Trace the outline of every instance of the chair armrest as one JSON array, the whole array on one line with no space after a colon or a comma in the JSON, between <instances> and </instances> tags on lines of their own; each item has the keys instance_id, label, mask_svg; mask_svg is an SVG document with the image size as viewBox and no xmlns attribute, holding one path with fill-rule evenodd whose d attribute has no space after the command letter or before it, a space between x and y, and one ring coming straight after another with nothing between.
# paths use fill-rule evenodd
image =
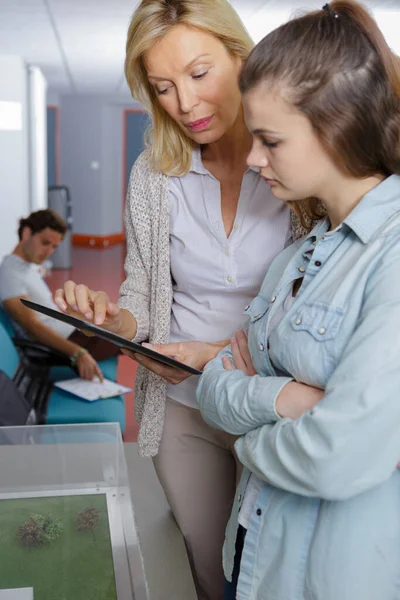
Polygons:
<instances>
[{"instance_id":1,"label":"chair armrest","mask_svg":"<svg viewBox=\"0 0 400 600\"><path fill-rule=\"evenodd\" d=\"M54 366L72 366L70 358L66 355L34 341L28 339L12 337L12 339L14 344L21 353L32 363L40 365L45 365L49 367Z\"/></svg>"}]
</instances>

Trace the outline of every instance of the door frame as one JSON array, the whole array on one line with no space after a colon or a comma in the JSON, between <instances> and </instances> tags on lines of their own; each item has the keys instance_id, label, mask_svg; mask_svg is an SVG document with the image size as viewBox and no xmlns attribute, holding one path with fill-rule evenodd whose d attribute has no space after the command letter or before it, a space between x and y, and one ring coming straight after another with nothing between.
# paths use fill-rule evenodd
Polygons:
<instances>
[{"instance_id":1,"label":"door frame","mask_svg":"<svg viewBox=\"0 0 400 600\"><path fill-rule=\"evenodd\" d=\"M124 231L124 212L126 199L127 189L127 168L126 164L127 160L127 121L129 113L140 114L146 114L146 110L138 108L129 108L123 110L123 147L122 158L123 156L122 175L123 179L122 186L122 231Z\"/></svg>"},{"instance_id":2,"label":"door frame","mask_svg":"<svg viewBox=\"0 0 400 600\"><path fill-rule=\"evenodd\" d=\"M54 136L55 138L54 142L55 154L55 185L60 185L60 113L60 109L59 105L49 104L46 107L47 109L54 110L55 126Z\"/></svg>"}]
</instances>

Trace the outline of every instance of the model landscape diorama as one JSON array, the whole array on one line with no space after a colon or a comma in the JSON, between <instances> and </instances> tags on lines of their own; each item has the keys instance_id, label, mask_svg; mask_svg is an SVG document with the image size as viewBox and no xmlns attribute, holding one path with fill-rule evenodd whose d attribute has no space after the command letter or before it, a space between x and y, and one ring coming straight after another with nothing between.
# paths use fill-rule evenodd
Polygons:
<instances>
[{"instance_id":1,"label":"model landscape diorama","mask_svg":"<svg viewBox=\"0 0 400 600\"><path fill-rule=\"evenodd\" d=\"M34 600L117 600L106 498L105 494L94 494L0 500L0 589L33 588Z\"/></svg>"}]
</instances>

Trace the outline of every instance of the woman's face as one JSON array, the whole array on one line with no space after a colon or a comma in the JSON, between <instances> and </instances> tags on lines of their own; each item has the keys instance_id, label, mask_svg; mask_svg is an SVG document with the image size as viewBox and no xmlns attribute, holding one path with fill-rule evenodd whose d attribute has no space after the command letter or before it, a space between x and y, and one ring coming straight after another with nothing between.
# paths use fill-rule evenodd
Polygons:
<instances>
[{"instance_id":1,"label":"woman's face","mask_svg":"<svg viewBox=\"0 0 400 600\"><path fill-rule=\"evenodd\" d=\"M242 61L232 58L221 41L209 33L182 25L177 25L170 31L150 50L146 53L145 62L149 82L153 86L161 106L177 123L187 136L199 144L207 144L217 141L233 126L237 118L241 104L241 98L238 86L238 76Z\"/></svg>"},{"instance_id":2,"label":"woman's face","mask_svg":"<svg viewBox=\"0 0 400 600\"><path fill-rule=\"evenodd\" d=\"M284 100L278 90L270 90L264 83L246 93L243 98L244 111L246 124L253 137L253 146L247 160L248 166L259 167L261 176L265 178L275 196L284 201L293 201L313 197L323 198L332 183L337 179L338 171L331 158L327 153L316 135L309 120L295 107Z\"/></svg>"}]
</instances>

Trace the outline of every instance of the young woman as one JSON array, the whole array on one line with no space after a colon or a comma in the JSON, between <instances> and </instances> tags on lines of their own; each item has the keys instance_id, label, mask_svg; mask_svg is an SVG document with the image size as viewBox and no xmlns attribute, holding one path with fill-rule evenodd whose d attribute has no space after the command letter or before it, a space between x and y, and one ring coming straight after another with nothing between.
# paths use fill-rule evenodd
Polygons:
<instances>
[{"instance_id":1,"label":"young woman","mask_svg":"<svg viewBox=\"0 0 400 600\"><path fill-rule=\"evenodd\" d=\"M391 52L374 20L362 6L350 0L338 0L320 10L292 20L267 36L252 52L240 77L246 122L253 136L253 146L247 164L258 167L277 198L312 213L313 198L322 201L328 216L306 237L283 251L270 266L260 292L248 308L248 345L244 333L238 334L230 347L210 362L200 380L197 399L207 423L239 437L234 447L244 468L228 527L224 551L226 599L255 600L400 600L400 472L395 468L400 454L400 335L400 137L400 78L398 58ZM313 408L307 409L293 392L308 386L320 389Z\"/></svg>"},{"instance_id":2,"label":"young woman","mask_svg":"<svg viewBox=\"0 0 400 600\"><path fill-rule=\"evenodd\" d=\"M245 125L237 75L253 44L238 16L226 0L146 0L140 4L133 16L128 35L126 61L126 76L134 97L142 102L152 117L149 148L137 161L132 170L126 205L127 279L122 285L119 307L110 304L106 295L69 282L55 296L60 309L75 307L79 313L130 339L152 342L156 348L200 369L226 345L236 328L243 324L245 307L258 290L267 267L290 240L304 234L298 220L291 218L289 208L272 195L269 186L254 168L247 168L246 159L251 147L251 136ZM197 406L195 392L198 379L138 357L140 364L136 378L135 411L140 427L138 443L142 455L154 457L154 465L179 526L183 532L200 600L219 600L222 596L223 577L221 555L225 529L235 492L237 474L236 459L232 449L235 437L205 425Z\"/></svg>"}]
</instances>

